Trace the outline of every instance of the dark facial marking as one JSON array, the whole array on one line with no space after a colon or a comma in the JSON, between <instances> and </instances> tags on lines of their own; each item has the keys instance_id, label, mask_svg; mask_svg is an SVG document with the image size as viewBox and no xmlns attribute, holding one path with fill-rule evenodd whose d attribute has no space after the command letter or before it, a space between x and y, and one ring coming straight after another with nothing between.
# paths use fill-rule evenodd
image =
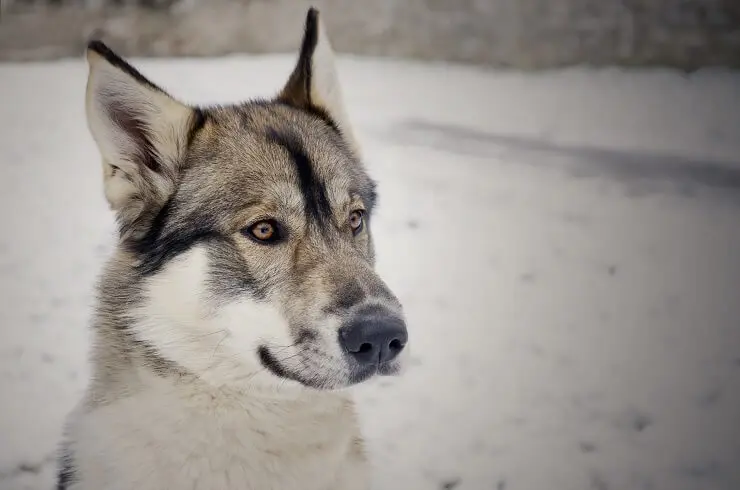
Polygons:
<instances>
[{"instance_id":1,"label":"dark facial marking","mask_svg":"<svg viewBox=\"0 0 740 490\"><path fill-rule=\"evenodd\" d=\"M75 475L76 472L71 452L67 447L63 447L58 461L59 467L57 478L57 483L56 490L67 490L74 482L76 478Z\"/></svg>"},{"instance_id":2,"label":"dark facial marking","mask_svg":"<svg viewBox=\"0 0 740 490\"><path fill-rule=\"evenodd\" d=\"M301 328L296 336L296 344L300 345L303 344L308 344L316 340L318 334L314 331L306 328Z\"/></svg>"},{"instance_id":3,"label":"dark facial marking","mask_svg":"<svg viewBox=\"0 0 740 490\"><path fill-rule=\"evenodd\" d=\"M129 351L130 354L135 354L143 359L152 370L156 374L160 376L165 377L169 375L173 372L182 372L182 368L174 362L164 358L157 349L147 342L139 339L129 330L126 330L128 323L125 323L126 327L124 329L127 333L129 342L132 347Z\"/></svg>"},{"instance_id":4,"label":"dark facial marking","mask_svg":"<svg viewBox=\"0 0 740 490\"><path fill-rule=\"evenodd\" d=\"M316 379L312 377L304 377L299 374L294 373L284 368L279 361L269 350L266 346L259 346L257 353L263 366L267 369L274 375L281 378L294 381L311 388L318 389L326 388L326 386L320 379ZM317 353L320 351L314 351Z\"/></svg>"},{"instance_id":5,"label":"dark facial marking","mask_svg":"<svg viewBox=\"0 0 740 490\"><path fill-rule=\"evenodd\" d=\"M169 230L165 233L165 228L177 208L171 197L154 218L147 232L142 238L134 240L128 246L143 260L138 267L144 276L153 274L160 270L162 266L170 260L189 249L197 243L208 238L215 236L212 225L207 218L195 216L190 217L180 226Z\"/></svg>"},{"instance_id":6,"label":"dark facial marking","mask_svg":"<svg viewBox=\"0 0 740 490\"><path fill-rule=\"evenodd\" d=\"M284 369L274 356L270 352L267 347L261 345L258 349L258 353L261 363L274 374L279 377L286 379L297 381L288 371Z\"/></svg>"},{"instance_id":7,"label":"dark facial marking","mask_svg":"<svg viewBox=\"0 0 740 490\"><path fill-rule=\"evenodd\" d=\"M286 131L279 132L274 129L270 129L267 136L268 140L284 148L291 157L296 169L299 181L299 185L305 204L307 219L322 224L331 214L331 209L324 185L314 173L311 162L298 136L292 132Z\"/></svg>"}]
</instances>

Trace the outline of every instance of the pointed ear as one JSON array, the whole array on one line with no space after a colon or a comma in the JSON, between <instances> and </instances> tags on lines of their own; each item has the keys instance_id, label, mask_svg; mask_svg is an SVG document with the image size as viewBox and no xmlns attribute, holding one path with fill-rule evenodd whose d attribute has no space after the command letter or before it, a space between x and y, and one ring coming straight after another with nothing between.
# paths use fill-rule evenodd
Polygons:
<instances>
[{"instance_id":1,"label":"pointed ear","mask_svg":"<svg viewBox=\"0 0 740 490\"><path fill-rule=\"evenodd\" d=\"M86 97L86 111L88 126L101 154L103 162L105 195L111 207L116 213L123 238L143 235L175 189L181 164L192 132L203 120L201 112L177 101L151 82L99 41L93 41L88 44L87 55L89 70Z\"/></svg>"},{"instance_id":2,"label":"pointed ear","mask_svg":"<svg viewBox=\"0 0 740 490\"><path fill-rule=\"evenodd\" d=\"M278 100L299 108L320 114L339 130L352 150L359 156L360 149L356 140L345 109L342 93L336 69L333 51L317 9L311 7L307 14L304 35L297 63L287 83L278 96Z\"/></svg>"}]
</instances>

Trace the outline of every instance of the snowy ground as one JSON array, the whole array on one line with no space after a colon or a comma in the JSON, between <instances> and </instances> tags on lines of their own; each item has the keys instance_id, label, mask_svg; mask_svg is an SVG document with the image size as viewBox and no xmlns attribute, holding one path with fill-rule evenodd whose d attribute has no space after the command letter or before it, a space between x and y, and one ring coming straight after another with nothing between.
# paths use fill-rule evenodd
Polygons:
<instances>
[{"instance_id":1,"label":"snowy ground","mask_svg":"<svg viewBox=\"0 0 740 490\"><path fill-rule=\"evenodd\" d=\"M568 71L536 75L485 72L466 68L346 59L339 65L351 112L365 146L368 165L380 184L381 202L376 228L380 270L404 302L410 319L414 365L405 378L374 383L358 390L365 427L373 452L377 490L455 489L546 490L738 490L740 482L740 73L712 72L685 77L668 72ZM98 158L83 119L84 63L74 61L42 65L0 65L0 219L0 490L51 489L52 455L64 416L80 394L86 379L86 331L93 281L111 242L112 222L102 197ZM289 71L292 57L142 62L143 71L192 102L217 102L273 93Z\"/></svg>"}]
</instances>

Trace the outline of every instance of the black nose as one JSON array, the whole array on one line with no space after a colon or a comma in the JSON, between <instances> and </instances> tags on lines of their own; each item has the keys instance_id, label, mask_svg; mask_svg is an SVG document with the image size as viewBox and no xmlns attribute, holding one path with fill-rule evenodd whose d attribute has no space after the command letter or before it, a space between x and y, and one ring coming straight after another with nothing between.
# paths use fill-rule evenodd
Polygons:
<instances>
[{"instance_id":1,"label":"black nose","mask_svg":"<svg viewBox=\"0 0 740 490\"><path fill-rule=\"evenodd\" d=\"M339 341L349 354L353 358L361 365L369 365L388 362L397 357L406 345L408 336L406 326L402 319L389 313L374 313L370 315L358 315L339 330Z\"/></svg>"}]
</instances>

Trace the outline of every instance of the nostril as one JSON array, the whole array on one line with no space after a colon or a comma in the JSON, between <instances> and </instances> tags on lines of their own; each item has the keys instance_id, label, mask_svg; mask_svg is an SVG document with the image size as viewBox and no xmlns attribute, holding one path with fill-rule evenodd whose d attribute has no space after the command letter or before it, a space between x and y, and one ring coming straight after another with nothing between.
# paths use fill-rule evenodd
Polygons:
<instances>
[{"instance_id":1,"label":"nostril","mask_svg":"<svg viewBox=\"0 0 740 490\"><path fill-rule=\"evenodd\" d=\"M404 344L398 339L393 339L389 344L389 349L392 351L400 351L404 346Z\"/></svg>"},{"instance_id":2,"label":"nostril","mask_svg":"<svg viewBox=\"0 0 740 490\"><path fill-rule=\"evenodd\" d=\"M368 343L363 343L356 352L357 353L362 354L371 352L374 349L372 344Z\"/></svg>"}]
</instances>

